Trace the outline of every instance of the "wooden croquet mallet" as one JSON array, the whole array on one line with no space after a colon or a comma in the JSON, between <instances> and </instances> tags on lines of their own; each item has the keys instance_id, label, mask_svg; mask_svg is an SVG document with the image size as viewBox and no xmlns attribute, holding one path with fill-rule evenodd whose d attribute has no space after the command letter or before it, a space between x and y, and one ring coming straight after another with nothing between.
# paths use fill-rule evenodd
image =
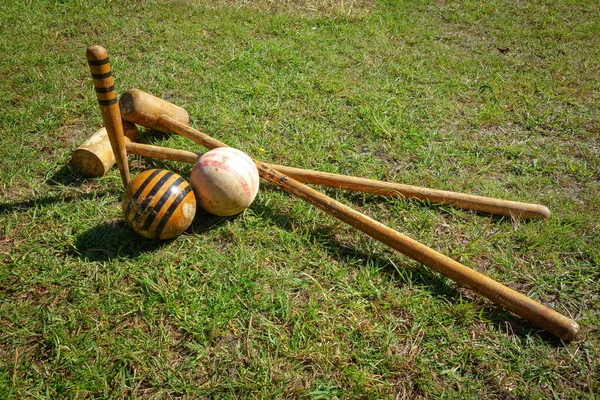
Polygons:
<instances>
[{"instance_id":1,"label":"wooden croquet mallet","mask_svg":"<svg viewBox=\"0 0 600 400\"><path fill-rule=\"evenodd\" d=\"M454 192L381 181L297 168L273 164L267 164L272 168L301 182L322 185L337 188L389 196L411 198L428 201L435 204L444 204L459 208L470 209L487 213L525 218L537 218L546 219L550 214L548 208L542 205L505 200ZM137 89L129 89L122 94L119 102L123 119L151 129L165 131L160 122L160 116L166 115L176 119L181 120L172 107L177 107L166 101ZM175 156L177 152L171 151L163 155ZM177 161L185 161L185 154L182 159L168 158Z\"/></svg>"},{"instance_id":2,"label":"wooden croquet mallet","mask_svg":"<svg viewBox=\"0 0 600 400\"><path fill-rule=\"evenodd\" d=\"M107 51L101 46L94 45L87 48L86 55L93 80L97 98L100 108L104 125L119 169L123 185L126 187L130 180L129 168L125 146L125 139L119 106Z\"/></svg>"},{"instance_id":3,"label":"wooden croquet mallet","mask_svg":"<svg viewBox=\"0 0 600 400\"><path fill-rule=\"evenodd\" d=\"M289 193L314 205L331 215L349 224L375 239L419 262L435 270L456 282L486 297L495 303L501 305L514 313L561 338L566 341L573 341L581 330L575 321L508 287L398 232L375 220L325 195L275 170L263 163L255 161L261 177ZM158 119L162 126L173 132L180 134L209 149L226 146L225 144L168 116L162 116Z\"/></svg>"}]
</instances>

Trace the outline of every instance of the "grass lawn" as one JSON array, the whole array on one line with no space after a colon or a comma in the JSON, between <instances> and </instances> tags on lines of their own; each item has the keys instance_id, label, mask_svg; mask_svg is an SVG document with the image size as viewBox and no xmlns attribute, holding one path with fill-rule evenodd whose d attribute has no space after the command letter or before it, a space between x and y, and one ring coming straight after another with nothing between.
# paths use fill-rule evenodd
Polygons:
<instances>
[{"instance_id":1,"label":"grass lawn","mask_svg":"<svg viewBox=\"0 0 600 400\"><path fill-rule=\"evenodd\" d=\"M416 398L591 399L600 397L600 9L593 0L478 1L260 0L115 2L14 0L0 7L1 130L0 167L0 398L214 398L409 399ZM545 205L553 212L547 221L500 217L421 202L323 188L330 196L578 321L583 330L580 339L567 343L264 181L254 204L236 218L216 218L200 211L189 230L173 240L158 243L136 235L124 224L120 206L123 189L117 169L98 179L84 179L71 163L71 152L103 125L84 53L94 43L108 48L118 93L136 87L187 109L193 126L264 161L292 166ZM201 152L201 147L181 137L142 130L140 142ZM132 176L148 168L167 168L189 177L191 165L130 156Z\"/></svg>"}]
</instances>

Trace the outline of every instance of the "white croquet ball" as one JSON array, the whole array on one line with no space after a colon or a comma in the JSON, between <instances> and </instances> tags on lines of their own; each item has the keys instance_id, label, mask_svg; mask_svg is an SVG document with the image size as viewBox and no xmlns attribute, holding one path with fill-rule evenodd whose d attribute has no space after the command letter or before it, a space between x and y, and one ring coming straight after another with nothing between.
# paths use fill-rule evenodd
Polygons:
<instances>
[{"instance_id":1,"label":"white croquet ball","mask_svg":"<svg viewBox=\"0 0 600 400\"><path fill-rule=\"evenodd\" d=\"M196 196L197 202L205 211L218 216L230 216L238 214L247 208L255 200L259 187L259 175L255 164L250 157L240 150L228 147L223 147L209 151L201 156L194 166L191 173L190 182Z\"/></svg>"}]
</instances>

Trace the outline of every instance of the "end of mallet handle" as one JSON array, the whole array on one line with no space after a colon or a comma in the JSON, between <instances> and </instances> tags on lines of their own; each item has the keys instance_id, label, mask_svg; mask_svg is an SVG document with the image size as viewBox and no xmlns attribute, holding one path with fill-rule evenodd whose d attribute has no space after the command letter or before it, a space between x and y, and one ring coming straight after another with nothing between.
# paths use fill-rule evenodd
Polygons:
<instances>
[{"instance_id":1,"label":"end of mallet handle","mask_svg":"<svg viewBox=\"0 0 600 400\"><path fill-rule=\"evenodd\" d=\"M540 219L547 219L550 217L551 213L549 209L545 206L541 205L538 206L537 214L538 214Z\"/></svg>"},{"instance_id":2,"label":"end of mallet handle","mask_svg":"<svg viewBox=\"0 0 600 400\"><path fill-rule=\"evenodd\" d=\"M89 46L86 50L86 56L88 60L94 60L96 61L108 59L108 54L107 50L103 47L98 45L91 45L93 46Z\"/></svg>"},{"instance_id":3,"label":"end of mallet handle","mask_svg":"<svg viewBox=\"0 0 600 400\"><path fill-rule=\"evenodd\" d=\"M572 341L577 340L580 338L581 334L581 328L579 324L573 320L572 319L566 328L564 334L561 338L566 341L568 342Z\"/></svg>"},{"instance_id":4,"label":"end of mallet handle","mask_svg":"<svg viewBox=\"0 0 600 400\"><path fill-rule=\"evenodd\" d=\"M522 314L520 315L529 320L540 327L552 333L566 342L569 342L580 339L581 331L580 325L574 320L552 309L537 303L534 307ZM537 312L529 314L531 309L535 309ZM536 301L530 299L532 303Z\"/></svg>"},{"instance_id":5,"label":"end of mallet handle","mask_svg":"<svg viewBox=\"0 0 600 400\"><path fill-rule=\"evenodd\" d=\"M120 173L124 186L128 184L130 179L122 121L119 107L109 60L108 53L104 47L98 45L94 45L87 48L86 52L86 56L92 77L96 94L97 100L99 104L103 120Z\"/></svg>"}]
</instances>

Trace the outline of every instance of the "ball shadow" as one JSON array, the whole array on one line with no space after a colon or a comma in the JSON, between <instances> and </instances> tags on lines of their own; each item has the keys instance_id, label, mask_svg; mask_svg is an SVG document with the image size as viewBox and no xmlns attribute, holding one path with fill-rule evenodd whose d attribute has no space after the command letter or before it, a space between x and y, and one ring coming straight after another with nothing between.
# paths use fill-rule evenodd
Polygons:
<instances>
[{"instance_id":1,"label":"ball shadow","mask_svg":"<svg viewBox=\"0 0 600 400\"><path fill-rule=\"evenodd\" d=\"M186 233L191 234L198 235L203 234L215 229L220 225L228 221L232 221L238 218L242 213L236 215L227 217L217 216L209 213L197 206L196 214L194 219L190 226L187 228Z\"/></svg>"},{"instance_id":2,"label":"ball shadow","mask_svg":"<svg viewBox=\"0 0 600 400\"><path fill-rule=\"evenodd\" d=\"M117 258L136 258L145 253L157 250L164 246L172 240L162 241L148 239L139 235L126 225L124 221L102 223L78 235L75 240L73 252L73 256L89 261L107 261Z\"/></svg>"}]
</instances>

